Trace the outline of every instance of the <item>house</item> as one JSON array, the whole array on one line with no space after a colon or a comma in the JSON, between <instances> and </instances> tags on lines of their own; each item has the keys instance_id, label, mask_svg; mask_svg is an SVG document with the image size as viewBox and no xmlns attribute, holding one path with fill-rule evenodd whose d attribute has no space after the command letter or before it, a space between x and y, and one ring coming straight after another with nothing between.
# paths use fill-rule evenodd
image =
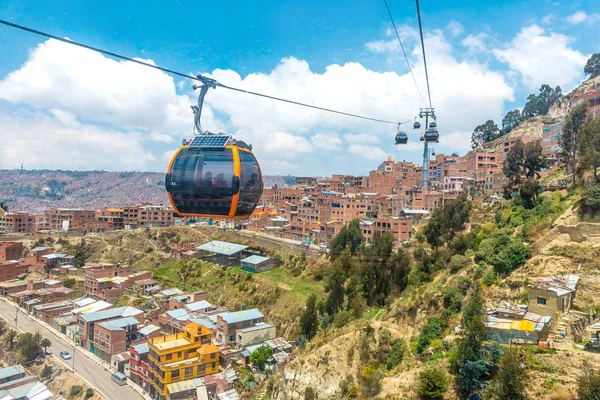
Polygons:
<instances>
[{"instance_id":1,"label":"house","mask_svg":"<svg viewBox=\"0 0 600 400\"><path fill-rule=\"evenodd\" d=\"M264 321L264 316L257 308L233 312L227 312L216 315L217 329L217 340L222 343L225 344L232 342L236 342L237 335L237 330L240 329L252 327L258 323Z\"/></svg>"},{"instance_id":2,"label":"house","mask_svg":"<svg viewBox=\"0 0 600 400\"><path fill-rule=\"evenodd\" d=\"M499 342L508 344L513 343L536 344L540 341L547 341L550 330L550 321L551 317L547 316L543 317L533 313L527 312L522 319L505 318L497 316L489 315L486 325L487 336L488 340L494 340Z\"/></svg>"},{"instance_id":3,"label":"house","mask_svg":"<svg viewBox=\"0 0 600 400\"><path fill-rule=\"evenodd\" d=\"M94 341L94 354L106 361L110 362L113 355L122 353L126 351L131 343L137 338L138 326L141 322L132 317L124 317L95 324Z\"/></svg>"},{"instance_id":4,"label":"house","mask_svg":"<svg viewBox=\"0 0 600 400\"><path fill-rule=\"evenodd\" d=\"M0 242L0 264L5 263L3 262L14 260L18 260L22 258L23 252L23 242Z\"/></svg>"},{"instance_id":5,"label":"house","mask_svg":"<svg viewBox=\"0 0 600 400\"><path fill-rule=\"evenodd\" d=\"M253 272L260 272L268 270L272 268L276 265L276 261L264 256L256 255L252 255L241 260L241 268L246 271Z\"/></svg>"},{"instance_id":6,"label":"house","mask_svg":"<svg viewBox=\"0 0 600 400\"><path fill-rule=\"evenodd\" d=\"M91 352L95 354L95 346L97 342L95 339L96 328L96 324L121 318L128 317L132 317L138 321L138 323L143 323L144 319L144 312L133 307L125 306L124 307L114 308L106 310L95 312L84 313L77 315L77 319L78 331L75 340L80 342L82 346Z\"/></svg>"},{"instance_id":7,"label":"house","mask_svg":"<svg viewBox=\"0 0 600 400\"><path fill-rule=\"evenodd\" d=\"M38 377L28 375L24 368L18 364L0 369L0 399L5 400L43 400L58 399L44 384L40 382Z\"/></svg>"},{"instance_id":8,"label":"house","mask_svg":"<svg viewBox=\"0 0 600 400\"><path fill-rule=\"evenodd\" d=\"M149 371L148 380L151 386L149 393L154 400L164 400L169 398L169 385L174 383L196 378L215 373L219 371L219 349L210 343L211 332L199 324L191 323L185 326L184 331L180 333L153 338L148 341L149 349Z\"/></svg>"},{"instance_id":9,"label":"house","mask_svg":"<svg viewBox=\"0 0 600 400\"><path fill-rule=\"evenodd\" d=\"M556 324L560 318L560 316L571 309L579 280L579 277L574 275L567 275L563 276L552 276L540 279L529 286L528 293L528 309L530 312L544 316L548 316L552 317L552 325Z\"/></svg>"},{"instance_id":10,"label":"house","mask_svg":"<svg viewBox=\"0 0 600 400\"><path fill-rule=\"evenodd\" d=\"M0 369L0 385L13 381L24 378L26 375L26 371L22 366L18 365L13 365L15 366L10 366Z\"/></svg>"},{"instance_id":11,"label":"house","mask_svg":"<svg viewBox=\"0 0 600 400\"><path fill-rule=\"evenodd\" d=\"M23 260L8 260L10 261L0 262L0 282L4 282L12 280L17 278L29 272L33 265Z\"/></svg>"},{"instance_id":12,"label":"house","mask_svg":"<svg viewBox=\"0 0 600 400\"><path fill-rule=\"evenodd\" d=\"M148 382L148 362L149 346L147 342L145 343L131 344L129 348L129 361L128 366L126 369L126 376L145 391L149 391Z\"/></svg>"},{"instance_id":13,"label":"house","mask_svg":"<svg viewBox=\"0 0 600 400\"><path fill-rule=\"evenodd\" d=\"M237 334L236 345L241 348L247 346L267 341L276 337L276 326L262 322L256 324L252 327L239 329L237 330Z\"/></svg>"}]
</instances>

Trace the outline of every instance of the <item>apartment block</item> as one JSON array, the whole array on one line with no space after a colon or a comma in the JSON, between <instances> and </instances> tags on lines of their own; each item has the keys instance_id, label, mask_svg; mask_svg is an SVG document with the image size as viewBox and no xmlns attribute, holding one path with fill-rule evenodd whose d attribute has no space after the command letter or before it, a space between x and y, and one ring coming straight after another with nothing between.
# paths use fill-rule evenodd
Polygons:
<instances>
[{"instance_id":1,"label":"apartment block","mask_svg":"<svg viewBox=\"0 0 600 400\"><path fill-rule=\"evenodd\" d=\"M252 327L258 323L264 321L264 316L257 308L233 312L222 313L217 315L217 340L223 344L232 343L236 341L237 330L240 329Z\"/></svg>"},{"instance_id":2,"label":"apartment block","mask_svg":"<svg viewBox=\"0 0 600 400\"><path fill-rule=\"evenodd\" d=\"M44 212L48 222L48 229L55 230L81 230L88 229L95 221L95 215L94 211L90 210L76 209L62 208L60 209L52 209Z\"/></svg>"},{"instance_id":3,"label":"apartment block","mask_svg":"<svg viewBox=\"0 0 600 400\"><path fill-rule=\"evenodd\" d=\"M153 205L147 205L145 206L140 206L138 214L138 226L149 227L158 227L172 225L174 221L173 209L161 206Z\"/></svg>"},{"instance_id":4,"label":"apartment block","mask_svg":"<svg viewBox=\"0 0 600 400\"><path fill-rule=\"evenodd\" d=\"M105 322L127 317L131 317L137 320L140 324L144 322L144 312L136 308L126 306L95 312L82 313L77 315L78 335L78 340L82 346L94 354L97 341L95 339L96 325Z\"/></svg>"},{"instance_id":5,"label":"apartment block","mask_svg":"<svg viewBox=\"0 0 600 400\"><path fill-rule=\"evenodd\" d=\"M125 352L129 347L137 338L139 321L135 318L131 317L124 317L108 321L96 323L94 329L94 353L103 360L110 362L113 355L119 354Z\"/></svg>"},{"instance_id":6,"label":"apartment block","mask_svg":"<svg viewBox=\"0 0 600 400\"><path fill-rule=\"evenodd\" d=\"M4 221L6 233L14 233L31 234L37 231L37 228L35 224L35 215L30 213L20 212L9 212L4 215L5 223Z\"/></svg>"},{"instance_id":7,"label":"apartment block","mask_svg":"<svg viewBox=\"0 0 600 400\"><path fill-rule=\"evenodd\" d=\"M148 379L150 386L149 394L152 399L159 400L169 399L168 385L178 382L193 379L219 372L219 364L220 352L218 347L211 344L211 333L201 325L190 322L181 333L153 338L148 341L149 350L148 367Z\"/></svg>"}]
</instances>

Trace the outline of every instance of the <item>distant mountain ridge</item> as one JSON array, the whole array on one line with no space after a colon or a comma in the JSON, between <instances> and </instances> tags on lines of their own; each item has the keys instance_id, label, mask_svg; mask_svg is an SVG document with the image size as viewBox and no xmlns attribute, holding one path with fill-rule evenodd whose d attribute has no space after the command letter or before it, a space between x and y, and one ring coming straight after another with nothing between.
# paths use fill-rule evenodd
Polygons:
<instances>
[{"instance_id":1,"label":"distant mountain ridge","mask_svg":"<svg viewBox=\"0 0 600 400\"><path fill-rule=\"evenodd\" d=\"M155 204L167 204L168 200L164 186L165 173L143 172L72 171L53 170L0 170L0 201L4 201L8 206L10 211L41 212L50 208L69 208L100 209L106 207L120 207L141 202L149 202ZM265 188L271 187L276 184L280 187L293 184L296 177L288 176L264 176Z\"/></svg>"}]
</instances>

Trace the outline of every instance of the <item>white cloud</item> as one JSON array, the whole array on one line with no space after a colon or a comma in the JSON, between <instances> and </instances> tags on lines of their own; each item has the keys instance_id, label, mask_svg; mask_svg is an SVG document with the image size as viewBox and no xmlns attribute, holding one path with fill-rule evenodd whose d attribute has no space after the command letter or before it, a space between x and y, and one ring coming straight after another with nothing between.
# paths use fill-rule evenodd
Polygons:
<instances>
[{"instance_id":1,"label":"white cloud","mask_svg":"<svg viewBox=\"0 0 600 400\"><path fill-rule=\"evenodd\" d=\"M11 168L18 167L23 163L25 168L56 168L67 169L144 170L152 170L155 157L143 148L142 142L143 134L136 132L124 133L80 122L70 113L60 110L52 110L50 115L40 111L29 111L21 114L0 112L0 136L3 142L11 145L0 149L0 157L5 167Z\"/></svg>"},{"instance_id":2,"label":"white cloud","mask_svg":"<svg viewBox=\"0 0 600 400\"><path fill-rule=\"evenodd\" d=\"M269 153L282 154L290 157L294 157L301 153L312 151L312 146L306 139L300 136L296 136L287 132L274 132L272 133L268 133L260 143L261 149Z\"/></svg>"},{"instance_id":3,"label":"white cloud","mask_svg":"<svg viewBox=\"0 0 600 400\"><path fill-rule=\"evenodd\" d=\"M551 32L547 35L543 29L535 24L522 29L512 41L506 45L504 49L494 49L493 52L499 60L509 65L512 70L519 73L524 84L530 89L536 89L541 85L546 83L552 86L561 85L563 89L567 89L583 77L583 68L588 57L570 46L571 37L562 34Z\"/></svg>"},{"instance_id":4,"label":"white cloud","mask_svg":"<svg viewBox=\"0 0 600 400\"><path fill-rule=\"evenodd\" d=\"M366 42L365 47L370 51L376 53L391 53L400 52L401 48L395 33L391 28L386 31L386 36L390 36L390 40L377 40ZM407 45L416 41L419 37L418 32L412 27L405 25L399 25L397 27L400 38L406 51Z\"/></svg>"},{"instance_id":5,"label":"white cloud","mask_svg":"<svg viewBox=\"0 0 600 400\"><path fill-rule=\"evenodd\" d=\"M552 22L555 18L556 17L552 14L548 15L547 15L542 18L542 22L545 24L548 24Z\"/></svg>"},{"instance_id":6,"label":"white cloud","mask_svg":"<svg viewBox=\"0 0 600 400\"><path fill-rule=\"evenodd\" d=\"M156 132L151 132L150 137L151 140L160 142L169 143L173 142L174 141L173 137L172 137L168 135Z\"/></svg>"},{"instance_id":7,"label":"white cloud","mask_svg":"<svg viewBox=\"0 0 600 400\"><path fill-rule=\"evenodd\" d=\"M485 51L486 47L484 40L489 36L485 33L481 32L477 34L469 34L466 38L461 41L462 45L466 47L470 50L474 50Z\"/></svg>"},{"instance_id":8,"label":"white cloud","mask_svg":"<svg viewBox=\"0 0 600 400\"><path fill-rule=\"evenodd\" d=\"M380 148L375 146L371 146L363 144L351 144L348 148L349 152L370 160L377 160L384 161L388 154Z\"/></svg>"},{"instance_id":9,"label":"white cloud","mask_svg":"<svg viewBox=\"0 0 600 400\"><path fill-rule=\"evenodd\" d=\"M353 143L362 142L375 143L379 142L379 138L375 136L370 134L359 133L361 134L347 134L343 135L343 138L348 142Z\"/></svg>"},{"instance_id":10,"label":"white cloud","mask_svg":"<svg viewBox=\"0 0 600 400\"><path fill-rule=\"evenodd\" d=\"M334 132L321 132L311 137L311 141L314 146L318 148L329 150L337 150L342 142L338 134Z\"/></svg>"},{"instance_id":11,"label":"white cloud","mask_svg":"<svg viewBox=\"0 0 600 400\"><path fill-rule=\"evenodd\" d=\"M579 24L585 21L588 17L587 13L584 11L578 11L573 14L566 17L567 22L568 22L575 25Z\"/></svg>"},{"instance_id":12,"label":"white cloud","mask_svg":"<svg viewBox=\"0 0 600 400\"><path fill-rule=\"evenodd\" d=\"M448 23L447 28L453 36L457 36L463 33L464 29L464 27L458 22L453 20Z\"/></svg>"}]
</instances>

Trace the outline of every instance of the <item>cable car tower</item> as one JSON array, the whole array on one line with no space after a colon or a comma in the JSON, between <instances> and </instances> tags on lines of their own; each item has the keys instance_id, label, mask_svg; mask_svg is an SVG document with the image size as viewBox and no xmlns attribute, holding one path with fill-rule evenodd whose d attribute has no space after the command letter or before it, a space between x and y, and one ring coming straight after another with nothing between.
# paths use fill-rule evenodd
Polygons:
<instances>
[{"instance_id":1,"label":"cable car tower","mask_svg":"<svg viewBox=\"0 0 600 400\"><path fill-rule=\"evenodd\" d=\"M437 128L436 118L434 108L420 108L419 118L425 118L425 134L419 139L424 142L423 163L423 174L422 185L423 189L428 188L428 177L429 173L428 169L429 165L429 143L439 143L439 132ZM431 118L432 122L429 122L429 118ZM415 122L415 127L417 123Z\"/></svg>"}]
</instances>

